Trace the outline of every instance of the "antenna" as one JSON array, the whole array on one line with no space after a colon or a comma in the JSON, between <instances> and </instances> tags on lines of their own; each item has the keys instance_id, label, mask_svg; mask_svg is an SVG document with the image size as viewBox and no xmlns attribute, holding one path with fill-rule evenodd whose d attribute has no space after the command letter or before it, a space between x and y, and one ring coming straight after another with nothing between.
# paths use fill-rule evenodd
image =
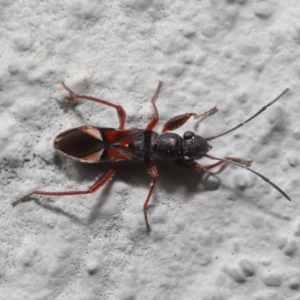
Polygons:
<instances>
[{"instance_id":1,"label":"antenna","mask_svg":"<svg viewBox=\"0 0 300 300\"><path fill-rule=\"evenodd\" d=\"M243 168L246 169L255 174L259 177L261 178L268 183L278 191L286 198L290 201L291 201L291 199L286 193L270 180L268 178L252 169L244 165L237 162L225 159L219 158L213 156L208 154L204 154L204 156L213 160L217 160L222 161L226 163L232 164Z\"/></svg>"},{"instance_id":2,"label":"antenna","mask_svg":"<svg viewBox=\"0 0 300 300\"><path fill-rule=\"evenodd\" d=\"M227 134L235 130L249 122L260 114L270 106L280 99L289 89L290 88L286 88L282 93L266 105L261 108L260 110L248 119L229 130L218 135L205 138L206 141L209 141Z\"/></svg>"}]
</instances>

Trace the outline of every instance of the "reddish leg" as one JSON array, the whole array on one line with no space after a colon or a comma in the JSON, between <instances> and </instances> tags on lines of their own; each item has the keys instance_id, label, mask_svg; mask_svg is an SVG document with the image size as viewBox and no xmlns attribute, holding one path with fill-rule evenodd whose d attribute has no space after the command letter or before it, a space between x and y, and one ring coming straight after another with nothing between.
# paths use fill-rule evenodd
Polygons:
<instances>
[{"instance_id":1,"label":"reddish leg","mask_svg":"<svg viewBox=\"0 0 300 300\"><path fill-rule=\"evenodd\" d=\"M178 165L187 168L193 169L199 171L206 171L219 166L226 163L226 161L220 161L216 163L205 166L202 166L197 163L198 162L187 163L179 161L178 162L174 162ZM249 167L251 166L252 160L246 160L238 158L230 157L226 156L224 159L224 160L236 162L242 165ZM220 170L216 172L218 173L211 173L213 174L217 174L221 172ZM221 168L222 170L226 168L222 166Z\"/></svg>"},{"instance_id":2,"label":"reddish leg","mask_svg":"<svg viewBox=\"0 0 300 300\"><path fill-rule=\"evenodd\" d=\"M211 175L216 175L222 173L229 165L228 163L224 163L217 171L213 172L207 172L206 176L203 179L204 182L208 180ZM233 161L246 166L249 167L251 166L252 162L252 160L246 160L238 158L230 157L225 157L224 159L231 161Z\"/></svg>"},{"instance_id":3,"label":"reddish leg","mask_svg":"<svg viewBox=\"0 0 300 300\"><path fill-rule=\"evenodd\" d=\"M150 233L151 229L148 220L147 211L148 205L154 190L158 175L156 168L152 163L153 162L145 162L146 165L148 169L153 180L152 181L150 189L143 208L144 213L144 217L148 234ZM216 174L221 172L228 166L223 161L219 161L219 162L206 166L202 166L196 163L196 162L189 164L188 164L181 162L175 162L179 165L183 167L191 168L200 171L206 171L219 166L222 165L220 169L216 173ZM233 161L238 162L245 165L250 166L251 162L251 161L239 159L239 158L228 157L224 158L229 161Z\"/></svg>"},{"instance_id":4,"label":"reddish leg","mask_svg":"<svg viewBox=\"0 0 300 300\"><path fill-rule=\"evenodd\" d=\"M235 160L231 160L219 158L208 154L203 155L214 160L218 160L225 163L229 163L246 169L251 172L255 174L259 177L261 178L268 183L278 191L285 197L290 201L291 201L291 198L280 188L269 179L263 175L250 168L246 165L239 162Z\"/></svg>"},{"instance_id":5,"label":"reddish leg","mask_svg":"<svg viewBox=\"0 0 300 300\"><path fill-rule=\"evenodd\" d=\"M212 172L207 172L207 174L202 178L202 182L206 182L209 178L210 176L219 174L222 172L227 168L229 164L223 161L219 161L219 162L206 166L202 166L195 162L192 163L176 162L176 164L182 167L193 169L199 171L207 171L216 167L221 166L218 171ZM248 167L251 166L252 160L247 160L231 157L225 157L226 160L236 162L242 165L244 165Z\"/></svg>"},{"instance_id":6,"label":"reddish leg","mask_svg":"<svg viewBox=\"0 0 300 300\"><path fill-rule=\"evenodd\" d=\"M187 168L190 168L199 171L206 171L212 169L216 167L221 166L219 170L215 172L208 172L206 176L202 179L205 181L207 181L210 176L220 174L225 169L228 167L228 163L227 163L223 161L219 161L219 162L206 166L202 166L195 162L187 164L188 163L180 162L176 162L177 165ZM231 161L236 162L247 167L250 167L252 162L252 160L246 160L238 158L230 157L225 157L224 159L228 160L226 161Z\"/></svg>"},{"instance_id":7,"label":"reddish leg","mask_svg":"<svg viewBox=\"0 0 300 300\"><path fill-rule=\"evenodd\" d=\"M182 167L193 169L199 171L206 171L213 168L217 167L223 164L225 163L221 161L220 161L216 163L209 165L205 166L201 166L201 165L195 162L189 163L187 163L179 161L178 162L174 162L178 165Z\"/></svg>"},{"instance_id":8,"label":"reddish leg","mask_svg":"<svg viewBox=\"0 0 300 300\"><path fill-rule=\"evenodd\" d=\"M85 194L89 194L94 192L102 186L111 178L115 171L117 164L118 163L113 163L109 170L106 171L102 176L98 178L96 182L86 190L80 191L65 191L59 192L43 191L37 190L30 193L20 198L12 203L13 208L14 207L20 203L30 201L29 197L34 194L38 195L55 196L79 195Z\"/></svg>"},{"instance_id":9,"label":"reddish leg","mask_svg":"<svg viewBox=\"0 0 300 300\"><path fill-rule=\"evenodd\" d=\"M175 130L183 125L188 121L190 117L194 117L194 119L197 119L201 117L204 118L213 114L218 111L218 108L216 107L213 108L199 115L194 113L188 113L176 116L167 121L164 125L162 132L172 131Z\"/></svg>"},{"instance_id":10,"label":"reddish leg","mask_svg":"<svg viewBox=\"0 0 300 300\"><path fill-rule=\"evenodd\" d=\"M154 112L155 114L153 118L148 124L146 127L146 130L153 130L153 129L156 125L159 120L159 117L157 108L155 102L159 94L161 87L163 83L164 82L160 81L159 82L158 86L151 100L152 105L154 109Z\"/></svg>"},{"instance_id":11,"label":"reddish leg","mask_svg":"<svg viewBox=\"0 0 300 300\"><path fill-rule=\"evenodd\" d=\"M150 162L145 162L146 165L148 169L153 180L152 181L150 189L147 197L143 207L144 215L147 231L148 235L150 233L151 229L148 222L147 211L148 205L151 197L153 193L154 188L157 180L158 174L155 166Z\"/></svg>"},{"instance_id":12,"label":"reddish leg","mask_svg":"<svg viewBox=\"0 0 300 300\"><path fill-rule=\"evenodd\" d=\"M119 129L123 129L125 124L126 118L126 113L122 106L118 105L116 105L107 101L89 96L77 94L75 93L62 82L63 87L70 93L70 95L67 99L68 101L73 102L77 100L78 99L83 99L93 101L99 103L115 108L117 111L118 116L119 120Z\"/></svg>"},{"instance_id":13,"label":"reddish leg","mask_svg":"<svg viewBox=\"0 0 300 300\"><path fill-rule=\"evenodd\" d=\"M243 165L247 167L250 167L252 163L252 159L248 160L237 158L225 156L225 158L224 159L238 163Z\"/></svg>"}]
</instances>

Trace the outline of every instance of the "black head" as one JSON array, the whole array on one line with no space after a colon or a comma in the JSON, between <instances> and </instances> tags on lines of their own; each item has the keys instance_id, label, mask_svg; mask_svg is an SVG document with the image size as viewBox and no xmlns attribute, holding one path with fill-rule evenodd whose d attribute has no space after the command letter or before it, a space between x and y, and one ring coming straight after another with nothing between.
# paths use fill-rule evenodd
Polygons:
<instances>
[{"instance_id":1,"label":"black head","mask_svg":"<svg viewBox=\"0 0 300 300\"><path fill-rule=\"evenodd\" d=\"M208 144L208 143L203 137L196 135L195 134L195 133L191 131L188 131L184 133L183 138L184 160L186 162L191 162L198 159L202 158L206 153L212 149L212 146Z\"/></svg>"}]
</instances>

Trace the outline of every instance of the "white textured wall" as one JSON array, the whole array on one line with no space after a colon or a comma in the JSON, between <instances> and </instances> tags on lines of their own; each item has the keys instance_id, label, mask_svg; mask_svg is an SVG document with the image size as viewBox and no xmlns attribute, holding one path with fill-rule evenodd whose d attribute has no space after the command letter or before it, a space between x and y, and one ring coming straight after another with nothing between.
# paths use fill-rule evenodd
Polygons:
<instances>
[{"instance_id":1,"label":"white textured wall","mask_svg":"<svg viewBox=\"0 0 300 300\"><path fill-rule=\"evenodd\" d=\"M189 1L128 0L118 1L41 1L1 0L0 5L0 106L0 174L1 194L0 217L0 299L36 300L49 299L65 300L122 299L280 300L300 300L300 224L299 175L300 123L299 119L300 31L300 4L298 0L280 1L273 0ZM293 201L289 202L266 183L245 170L231 167L218 176L221 182L219 188L212 191L203 190L199 174L164 164L158 166L160 177L149 211L149 220L153 230L149 237L145 231L142 208L150 183L150 176L142 165L122 164L112 182L94 195L51 198L54 202L47 202L48 197L36 197L40 206L33 201L11 208L11 202L35 188L60 191L86 188L107 166L83 166L55 156L52 145L54 137L63 130L86 124L115 127L118 123L115 110L92 103L81 102L76 105L64 103L65 92L57 90L62 79L79 92L94 95L125 106L128 116L128 127L144 127L153 114L149 101L160 79L165 83L157 103L161 119L158 129L169 117L186 112L202 112L217 105L220 111L200 125L191 120L177 132L193 130L206 137L228 129L249 116L289 86L289 93L255 120L233 133L213 141L211 154L219 156L228 155L253 159L253 168L271 179L289 194Z\"/></svg>"}]
</instances>

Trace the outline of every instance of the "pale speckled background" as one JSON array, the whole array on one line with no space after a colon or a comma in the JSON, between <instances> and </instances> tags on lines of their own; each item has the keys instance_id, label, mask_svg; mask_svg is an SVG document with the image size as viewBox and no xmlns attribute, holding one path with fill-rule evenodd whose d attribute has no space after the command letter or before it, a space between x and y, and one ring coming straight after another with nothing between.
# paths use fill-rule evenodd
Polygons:
<instances>
[{"instance_id":1,"label":"pale speckled background","mask_svg":"<svg viewBox=\"0 0 300 300\"><path fill-rule=\"evenodd\" d=\"M1 205L0 210L0 300L16 300L69 299L82 300L105 299L134 300L139 299L262 300L300 300L300 226L299 173L300 123L299 119L300 33L300 4L298 0L280 1L271 0L185 1L130 0L116 1L19 1L0 0L0 7L0 103L1 107L0 158ZM12 209L11 202L35 188L54 190L85 189L107 166L82 166L54 155L52 143L58 133L69 128L86 124L115 127L118 123L115 110L95 104L82 101L75 105L64 103L65 92L57 90L62 79L79 92L91 94L125 106L128 116L128 127L144 127L153 114L149 101L159 81L165 82L157 103L161 118L160 127L170 117L185 112L202 112L217 104L221 111L198 125L192 119L178 131L195 130L205 137L222 132L248 117L289 86L290 92L254 121L233 133L213 141L211 154L221 156L230 155L254 160L252 167L270 178L290 195L293 201L289 202L267 184L246 170L230 167L218 176L221 185L211 191L202 189L200 174L163 164L158 165L160 177L149 211L149 220L153 230L150 236L146 235L142 207L148 191L150 178L143 165L122 164L112 182L94 195L51 198L56 202L48 202L46 197L36 197L37 202L29 202Z\"/></svg>"}]
</instances>

